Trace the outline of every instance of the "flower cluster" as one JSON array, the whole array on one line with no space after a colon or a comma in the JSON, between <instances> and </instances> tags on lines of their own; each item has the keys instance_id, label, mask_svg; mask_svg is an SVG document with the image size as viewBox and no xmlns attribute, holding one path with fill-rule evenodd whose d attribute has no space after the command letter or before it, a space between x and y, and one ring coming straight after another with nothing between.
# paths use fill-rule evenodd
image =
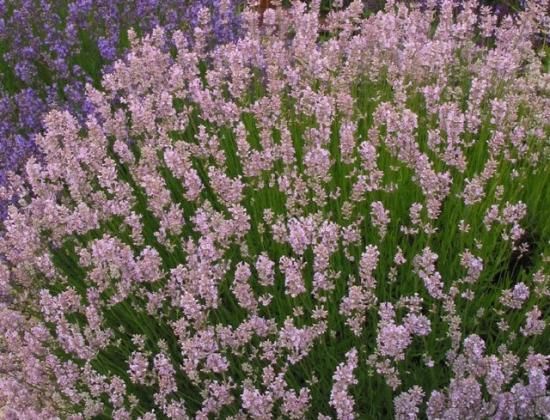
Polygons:
<instances>
[{"instance_id":1,"label":"flower cluster","mask_svg":"<svg viewBox=\"0 0 550 420\"><path fill-rule=\"evenodd\" d=\"M129 54L114 63L99 86L87 85L85 119L60 108L48 112L36 140L42 159L31 157L10 185L19 197L18 205L9 206L0 237L0 401L8 418L89 418L102 415L116 419L375 418L491 419L544 417L550 410L547 318L548 298L550 176L548 148L550 109L546 50L536 50L532 42L548 22L543 1L528 1L524 12L500 19L473 0L456 7L451 0L421 6L389 1L383 11L366 18L359 0L329 13L321 30L319 1L269 9L261 16L250 6L241 13L243 36L215 46L208 45L208 10L202 8L190 43L185 31L157 28L143 37L129 30Z\"/></svg>"},{"instance_id":2,"label":"flower cluster","mask_svg":"<svg viewBox=\"0 0 550 420\"><path fill-rule=\"evenodd\" d=\"M69 109L82 119L90 107L85 94L85 83L99 83L102 71L108 72L110 65L118 58L122 57L128 46L126 35L128 29L132 28L141 33L147 33L159 25L163 25L168 35L181 28L190 34L195 30L203 30L207 38L223 43L236 39L239 33L237 2L231 0L219 1L209 0L185 1L171 0L167 1L75 0L69 2L57 0L1 0L0 5L0 188L7 188L11 172L21 173L26 159L39 152L33 138L43 127L44 112L52 107ZM0 220L4 219L7 204L17 198L16 191L0 191ZM204 17L199 23L199 15Z\"/></svg>"}]
</instances>

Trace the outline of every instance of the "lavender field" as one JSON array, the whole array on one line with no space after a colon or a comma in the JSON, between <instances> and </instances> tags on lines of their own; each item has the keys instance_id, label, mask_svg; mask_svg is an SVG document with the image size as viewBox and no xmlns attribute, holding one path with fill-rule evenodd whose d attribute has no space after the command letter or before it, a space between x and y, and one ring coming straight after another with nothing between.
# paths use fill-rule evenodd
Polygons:
<instances>
[{"instance_id":1,"label":"lavender field","mask_svg":"<svg viewBox=\"0 0 550 420\"><path fill-rule=\"evenodd\" d=\"M439 0L395 1L79 0L0 0L0 419L312 419L316 420L387 419L549 419L550 409L550 1L491 2Z\"/></svg>"}]
</instances>

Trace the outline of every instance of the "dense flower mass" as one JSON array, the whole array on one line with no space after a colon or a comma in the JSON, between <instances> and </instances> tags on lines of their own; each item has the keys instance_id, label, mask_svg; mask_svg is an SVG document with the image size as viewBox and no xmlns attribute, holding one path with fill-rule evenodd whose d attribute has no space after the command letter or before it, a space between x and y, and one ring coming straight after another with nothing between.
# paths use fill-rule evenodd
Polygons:
<instances>
[{"instance_id":1,"label":"dense flower mass","mask_svg":"<svg viewBox=\"0 0 550 420\"><path fill-rule=\"evenodd\" d=\"M132 418L325 419L384 418L479 419L542 418L550 412L548 334L550 238L549 84L547 47L534 48L534 39L549 32L548 2L533 1L519 14L500 18L474 0L455 5L447 0L414 6L389 0L384 10L365 18L360 0L333 10L320 25L320 1L268 9L261 16L249 6L240 14L243 36L212 47L208 41L214 28L199 22L191 40L184 31L156 28L149 35L128 34L131 50L103 76L101 86L86 86L86 120L63 109L50 110L36 142L43 158L29 158L23 174L11 176L10 193L19 196L18 206L10 205L0 236L0 400L7 418ZM208 22L209 12L201 8L197 20Z\"/></svg>"},{"instance_id":2,"label":"dense flower mass","mask_svg":"<svg viewBox=\"0 0 550 420\"><path fill-rule=\"evenodd\" d=\"M20 172L25 160L38 151L33 137L43 128L42 120L44 112L50 107L68 108L82 120L89 110L85 95L85 83L99 83L102 69L108 71L109 65L122 56L128 46L126 35L128 28L134 28L141 33L147 33L162 23L168 36L176 30L183 30L189 34L202 26L209 29L208 41L227 42L233 40L239 35L237 7L239 3L233 0L162 0L135 1L107 0L0 0L0 189L8 184L11 172ZM7 204L18 197L0 192L0 220L5 217Z\"/></svg>"}]
</instances>

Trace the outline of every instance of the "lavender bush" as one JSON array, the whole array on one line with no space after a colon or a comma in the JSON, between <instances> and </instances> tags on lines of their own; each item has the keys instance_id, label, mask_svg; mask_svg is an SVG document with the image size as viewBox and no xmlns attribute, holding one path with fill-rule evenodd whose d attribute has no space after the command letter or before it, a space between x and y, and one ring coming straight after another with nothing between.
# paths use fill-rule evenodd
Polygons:
<instances>
[{"instance_id":1,"label":"lavender bush","mask_svg":"<svg viewBox=\"0 0 550 420\"><path fill-rule=\"evenodd\" d=\"M7 418L133 418L328 419L381 418L482 419L543 418L550 412L547 317L550 250L549 91L547 48L533 49L534 35L549 30L545 2L529 1L524 12L498 20L491 10L470 0L457 9L447 0L436 10L389 2L384 11L365 19L360 0L330 14L325 22L328 35L319 40L319 0L310 6L295 1L290 9L266 10L262 20L249 8L242 13L244 37L209 49L207 28L195 31L192 44L180 30L172 33L174 52L164 50L167 33L159 28L142 39L130 31L131 50L96 87L88 86L86 99L93 110L82 123L68 111L54 110L46 115L44 133L36 136L43 162L31 157L22 175L12 177L21 205L10 206L0 241L0 396Z\"/></svg>"},{"instance_id":2,"label":"lavender bush","mask_svg":"<svg viewBox=\"0 0 550 420\"><path fill-rule=\"evenodd\" d=\"M37 152L33 137L42 129L43 114L49 107L69 109L82 120L89 110L85 100L85 83L93 83L99 87L102 67L108 72L112 63L123 54L129 44L126 38L127 29L131 27L140 33L147 33L162 23L168 36L176 30L186 30L188 34L197 26L200 8L211 10L209 23L213 28L212 34L217 42L228 42L238 37L238 23L237 2L230 0L171 0L167 1L149 0L145 1L95 0L0 0L0 188L8 189L8 177L11 172L20 172L27 158ZM6 207L14 198L8 191L0 192L0 220L5 217Z\"/></svg>"}]
</instances>

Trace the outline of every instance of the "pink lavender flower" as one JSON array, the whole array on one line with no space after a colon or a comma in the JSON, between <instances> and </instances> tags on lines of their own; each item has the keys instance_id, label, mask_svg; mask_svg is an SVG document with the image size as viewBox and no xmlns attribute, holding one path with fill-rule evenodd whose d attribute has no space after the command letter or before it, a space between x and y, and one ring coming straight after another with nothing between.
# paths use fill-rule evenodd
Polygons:
<instances>
[{"instance_id":1,"label":"pink lavender flower","mask_svg":"<svg viewBox=\"0 0 550 420\"><path fill-rule=\"evenodd\" d=\"M418 418L419 412L419 405L423 402L424 394L423 389L417 386L413 386L410 390L403 392L394 398L395 414L396 419L402 420L409 419L414 419Z\"/></svg>"},{"instance_id":2,"label":"pink lavender flower","mask_svg":"<svg viewBox=\"0 0 550 420\"><path fill-rule=\"evenodd\" d=\"M244 389L241 397L243 403L243 407L253 418L258 419L270 419L273 404L272 397L270 393L262 394L257 389L251 388Z\"/></svg>"},{"instance_id":3,"label":"pink lavender flower","mask_svg":"<svg viewBox=\"0 0 550 420\"><path fill-rule=\"evenodd\" d=\"M443 284L440 273L435 268L435 263L438 258L437 254L433 253L429 248L425 248L422 253L416 256L413 261L416 273L424 282L426 288L431 296L436 299L441 299L444 295L443 288Z\"/></svg>"},{"instance_id":4,"label":"pink lavender flower","mask_svg":"<svg viewBox=\"0 0 550 420\"><path fill-rule=\"evenodd\" d=\"M378 228L379 235L382 240L387 232L387 226L391 220L389 216L389 211L385 209L383 203L379 201L371 203L371 217L373 225Z\"/></svg>"},{"instance_id":5,"label":"pink lavender flower","mask_svg":"<svg viewBox=\"0 0 550 420\"><path fill-rule=\"evenodd\" d=\"M352 397L349 393L349 388L358 382L354 377L353 372L358 366L358 355L357 350L354 348L346 353L346 361L338 365L337 369L333 376L333 384L330 397L330 405L335 409L338 420L351 420L355 418L354 407L355 403Z\"/></svg>"},{"instance_id":6,"label":"pink lavender flower","mask_svg":"<svg viewBox=\"0 0 550 420\"><path fill-rule=\"evenodd\" d=\"M516 309L520 309L528 298L530 294L529 288L522 282L515 284L513 289L504 290L500 298L500 302L504 305L510 308Z\"/></svg>"},{"instance_id":7,"label":"pink lavender flower","mask_svg":"<svg viewBox=\"0 0 550 420\"><path fill-rule=\"evenodd\" d=\"M532 310L527 313L526 317L525 324L520 330L524 336L538 335L543 333L543 332L546 327L546 322L544 319L540 319L542 315L542 313L536 304Z\"/></svg>"}]
</instances>

